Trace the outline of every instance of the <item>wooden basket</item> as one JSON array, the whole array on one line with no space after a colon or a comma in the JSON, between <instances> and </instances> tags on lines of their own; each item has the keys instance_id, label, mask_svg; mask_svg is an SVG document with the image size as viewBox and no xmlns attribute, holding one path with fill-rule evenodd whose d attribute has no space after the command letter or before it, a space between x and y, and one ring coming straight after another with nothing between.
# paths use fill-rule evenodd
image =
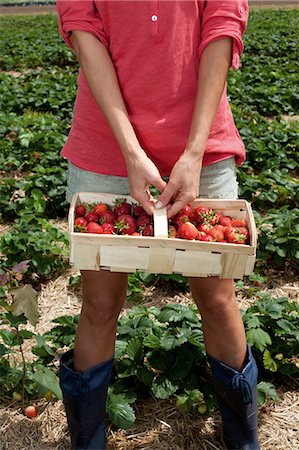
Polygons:
<instances>
[{"instance_id":1,"label":"wooden basket","mask_svg":"<svg viewBox=\"0 0 299 450\"><path fill-rule=\"evenodd\" d=\"M222 278L234 278L239 279L253 272L256 252L256 228L250 204L245 200L203 199L196 199L191 206L205 205L223 214L247 221L250 235L250 245L211 242L191 241L167 237L168 231L166 208L156 211L154 215L154 237L109 235L104 235L74 232L74 218L76 205L83 203L103 202L111 205L119 195L84 192L74 194L69 213L70 249L70 264L77 269L88 270L109 270L113 272L133 272L138 271L165 274L176 273L192 277L218 276ZM133 198L129 196L121 196L130 202L134 202Z\"/></svg>"}]
</instances>

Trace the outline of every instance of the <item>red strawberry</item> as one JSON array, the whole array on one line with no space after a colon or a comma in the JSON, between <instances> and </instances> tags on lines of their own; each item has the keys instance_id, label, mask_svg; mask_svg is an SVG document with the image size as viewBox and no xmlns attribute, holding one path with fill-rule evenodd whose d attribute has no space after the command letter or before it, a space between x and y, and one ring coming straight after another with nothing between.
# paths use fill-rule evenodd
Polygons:
<instances>
[{"instance_id":1,"label":"red strawberry","mask_svg":"<svg viewBox=\"0 0 299 450\"><path fill-rule=\"evenodd\" d=\"M77 217L84 217L86 212L86 208L85 205L81 204L80 204L75 207L75 212Z\"/></svg>"},{"instance_id":2,"label":"red strawberry","mask_svg":"<svg viewBox=\"0 0 299 450\"><path fill-rule=\"evenodd\" d=\"M138 232L134 232L134 234L133 232L131 236L140 236L140 233Z\"/></svg>"},{"instance_id":3,"label":"red strawberry","mask_svg":"<svg viewBox=\"0 0 299 450\"><path fill-rule=\"evenodd\" d=\"M140 215L137 220L137 227L144 227L151 224L153 220L152 216L149 215L145 213L145 214Z\"/></svg>"},{"instance_id":4,"label":"red strawberry","mask_svg":"<svg viewBox=\"0 0 299 450\"><path fill-rule=\"evenodd\" d=\"M90 211L87 215L86 213L85 219L89 222L97 222L99 217L97 213L93 211Z\"/></svg>"},{"instance_id":5,"label":"red strawberry","mask_svg":"<svg viewBox=\"0 0 299 450\"><path fill-rule=\"evenodd\" d=\"M225 231L224 235L227 242L237 244L245 244L247 239L247 236L239 231L239 229L231 226L226 228Z\"/></svg>"},{"instance_id":6,"label":"red strawberry","mask_svg":"<svg viewBox=\"0 0 299 450\"><path fill-rule=\"evenodd\" d=\"M171 238L176 238L177 236L177 232L176 228L172 225L169 225L168 230L168 237Z\"/></svg>"},{"instance_id":7,"label":"red strawberry","mask_svg":"<svg viewBox=\"0 0 299 450\"><path fill-rule=\"evenodd\" d=\"M231 219L232 221L231 217L227 216L222 216L219 220L219 224L225 226L230 226L231 224Z\"/></svg>"},{"instance_id":8,"label":"red strawberry","mask_svg":"<svg viewBox=\"0 0 299 450\"><path fill-rule=\"evenodd\" d=\"M89 222L86 228L86 230L88 233L101 234L103 233L103 229L102 226L101 226L95 222Z\"/></svg>"},{"instance_id":9,"label":"red strawberry","mask_svg":"<svg viewBox=\"0 0 299 450\"><path fill-rule=\"evenodd\" d=\"M101 225L105 223L114 224L115 220L116 220L116 216L115 215L112 211L108 210L100 214L99 218L99 222Z\"/></svg>"},{"instance_id":10,"label":"red strawberry","mask_svg":"<svg viewBox=\"0 0 299 450\"><path fill-rule=\"evenodd\" d=\"M141 206L137 204L133 204L132 207L132 214L134 218L138 218L140 216L144 214L146 214L146 212Z\"/></svg>"},{"instance_id":11,"label":"red strawberry","mask_svg":"<svg viewBox=\"0 0 299 450\"><path fill-rule=\"evenodd\" d=\"M183 214L188 216L190 218L191 215L193 211L191 206L188 204L186 205L182 208L183 209L179 211L179 214Z\"/></svg>"},{"instance_id":12,"label":"red strawberry","mask_svg":"<svg viewBox=\"0 0 299 450\"><path fill-rule=\"evenodd\" d=\"M108 210L108 205L103 203L99 203L94 206L93 211L97 213L99 215Z\"/></svg>"},{"instance_id":13,"label":"red strawberry","mask_svg":"<svg viewBox=\"0 0 299 450\"><path fill-rule=\"evenodd\" d=\"M154 236L154 232L153 225L150 224L150 225L145 226L142 230L141 232L142 236Z\"/></svg>"},{"instance_id":14,"label":"red strawberry","mask_svg":"<svg viewBox=\"0 0 299 450\"><path fill-rule=\"evenodd\" d=\"M203 231L198 231L198 235L196 239L200 241L201 241L204 236L208 236L206 235L208 234Z\"/></svg>"},{"instance_id":15,"label":"red strawberry","mask_svg":"<svg viewBox=\"0 0 299 450\"><path fill-rule=\"evenodd\" d=\"M191 223L189 222L185 222L187 223L183 223L178 229L178 236L183 239L192 240L197 238L198 232L197 228Z\"/></svg>"},{"instance_id":16,"label":"red strawberry","mask_svg":"<svg viewBox=\"0 0 299 450\"><path fill-rule=\"evenodd\" d=\"M115 225L116 228L120 233L121 234L125 235L126 234L130 235L136 231L137 225L136 221L131 215L127 214L121 214L117 219Z\"/></svg>"},{"instance_id":17,"label":"red strawberry","mask_svg":"<svg viewBox=\"0 0 299 450\"><path fill-rule=\"evenodd\" d=\"M207 234L204 236L202 236L201 241L204 242L213 242L213 237Z\"/></svg>"},{"instance_id":18,"label":"red strawberry","mask_svg":"<svg viewBox=\"0 0 299 450\"><path fill-rule=\"evenodd\" d=\"M194 209L192 217L196 222L201 223L211 216L212 210L209 208L205 206L199 206L195 208Z\"/></svg>"},{"instance_id":19,"label":"red strawberry","mask_svg":"<svg viewBox=\"0 0 299 450\"><path fill-rule=\"evenodd\" d=\"M35 418L37 415L37 410L35 406L29 406L27 407L26 407L25 411L25 415L29 418Z\"/></svg>"},{"instance_id":20,"label":"red strawberry","mask_svg":"<svg viewBox=\"0 0 299 450\"><path fill-rule=\"evenodd\" d=\"M189 218L188 215L181 213L179 213L172 217L172 222L174 226L178 229L183 223L188 222L189 222Z\"/></svg>"},{"instance_id":21,"label":"red strawberry","mask_svg":"<svg viewBox=\"0 0 299 450\"><path fill-rule=\"evenodd\" d=\"M249 241L249 232L247 228L243 227L238 227L238 231L242 234L244 234L246 237L246 242Z\"/></svg>"},{"instance_id":22,"label":"red strawberry","mask_svg":"<svg viewBox=\"0 0 299 450\"><path fill-rule=\"evenodd\" d=\"M82 232L86 231L86 227L88 223L86 219L83 217L79 217L75 219L74 224L74 231L78 232Z\"/></svg>"},{"instance_id":23,"label":"red strawberry","mask_svg":"<svg viewBox=\"0 0 299 450\"><path fill-rule=\"evenodd\" d=\"M115 205L113 209L114 214L118 217L122 215L130 215L131 211L131 205L127 202L125 198L119 198L115 200L114 205Z\"/></svg>"},{"instance_id":24,"label":"red strawberry","mask_svg":"<svg viewBox=\"0 0 299 450\"><path fill-rule=\"evenodd\" d=\"M208 234L210 233L208 232L212 229L212 225L209 223L202 223L197 227L198 231L203 231Z\"/></svg>"},{"instance_id":25,"label":"red strawberry","mask_svg":"<svg viewBox=\"0 0 299 450\"><path fill-rule=\"evenodd\" d=\"M102 234L113 234L115 230L115 228L114 224L108 223L105 223L101 224L101 226L103 230Z\"/></svg>"},{"instance_id":26,"label":"red strawberry","mask_svg":"<svg viewBox=\"0 0 299 450\"><path fill-rule=\"evenodd\" d=\"M221 225L216 225L209 231L209 235L212 236L215 241L223 241L224 239L224 233L225 227Z\"/></svg>"},{"instance_id":27,"label":"red strawberry","mask_svg":"<svg viewBox=\"0 0 299 450\"><path fill-rule=\"evenodd\" d=\"M247 227L247 222L245 220L237 219L232 219L231 221L231 225L234 227Z\"/></svg>"}]
</instances>

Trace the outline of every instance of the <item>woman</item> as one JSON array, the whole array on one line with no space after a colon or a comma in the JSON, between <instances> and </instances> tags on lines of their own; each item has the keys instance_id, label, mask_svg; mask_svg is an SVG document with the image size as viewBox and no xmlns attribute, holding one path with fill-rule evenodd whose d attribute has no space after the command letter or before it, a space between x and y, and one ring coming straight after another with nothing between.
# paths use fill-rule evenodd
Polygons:
<instances>
[{"instance_id":1,"label":"woman","mask_svg":"<svg viewBox=\"0 0 299 450\"><path fill-rule=\"evenodd\" d=\"M60 31L65 41L76 53L80 66L77 95L72 128L61 154L69 160L69 172L67 194L69 201L75 191L97 191L132 195L150 215L154 207L148 195L149 184L155 186L161 193L156 207L167 206L170 218L186 204L198 197L237 199L237 186L235 164L241 164L245 158L244 146L236 129L226 95L226 80L229 67L238 68L240 55L243 50L242 38L247 23L248 9L247 0L216 1L176 0L115 1L57 0ZM127 274L102 271L82 271L83 306L76 334L74 351L68 352L61 357L60 379L72 442L73 449L105 449L104 415L106 397L113 359L117 319L125 300L127 284ZM210 278L189 278L192 295L201 313L206 348L213 375L222 418L225 445L230 449L256 450L260 448L257 440L256 365L246 341L242 320L236 304L233 280Z\"/></svg>"}]
</instances>

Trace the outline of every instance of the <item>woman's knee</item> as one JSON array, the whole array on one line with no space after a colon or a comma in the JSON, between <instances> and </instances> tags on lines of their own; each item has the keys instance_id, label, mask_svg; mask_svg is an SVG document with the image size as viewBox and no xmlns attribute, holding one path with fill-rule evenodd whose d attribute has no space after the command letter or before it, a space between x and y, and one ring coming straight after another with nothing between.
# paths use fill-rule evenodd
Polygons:
<instances>
[{"instance_id":1,"label":"woman's knee","mask_svg":"<svg viewBox=\"0 0 299 450\"><path fill-rule=\"evenodd\" d=\"M125 300L127 288L127 274L104 273L100 272L82 271L82 283L83 303L81 315L85 317L91 325L101 326L103 324L113 323L116 322Z\"/></svg>"},{"instance_id":2,"label":"woman's knee","mask_svg":"<svg viewBox=\"0 0 299 450\"><path fill-rule=\"evenodd\" d=\"M210 278L212 279L202 281L194 279L194 281L189 280L193 297L199 309L200 313L204 316L209 316L215 319L220 318L223 320L231 315L232 310L235 310L237 306L235 296L233 280L221 280L218 278Z\"/></svg>"}]
</instances>

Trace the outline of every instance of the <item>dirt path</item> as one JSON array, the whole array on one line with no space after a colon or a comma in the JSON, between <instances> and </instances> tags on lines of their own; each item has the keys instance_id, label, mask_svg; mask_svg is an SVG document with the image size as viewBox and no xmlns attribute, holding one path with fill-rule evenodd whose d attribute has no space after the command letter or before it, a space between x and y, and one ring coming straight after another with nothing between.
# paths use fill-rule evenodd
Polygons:
<instances>
[{"instance_id":1,"label":"dirt path","mask_svg":"<svg viewBox=\"0 0 299 450\"><path fill-rule=\"evenodd\" d=\"M2 7L0 3L0 15L22 15L41 14L56 13L56 9L55 5L18 6L12 6ZM264 7L295 8L299 8L299 0L253 0L249 1L249 5L254 8Z\"/></svg>"}]
</instances>

